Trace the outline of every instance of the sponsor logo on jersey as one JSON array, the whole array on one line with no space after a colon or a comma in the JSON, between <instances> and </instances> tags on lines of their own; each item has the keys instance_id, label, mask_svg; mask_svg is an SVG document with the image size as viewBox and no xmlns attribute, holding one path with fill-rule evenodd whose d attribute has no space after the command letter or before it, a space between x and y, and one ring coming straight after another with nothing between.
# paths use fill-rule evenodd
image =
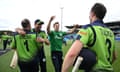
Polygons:
<instances>
[{"instance_id":1,"label":"sponsor logo on jersey","mask_svg":"<svg viewBox=\"0 0 120 72\"><path fill-rule=\"evenodd\" d=\"M87 35L87 32L85 32L79 31L78 34L83 35Z\"/></svg>"}]
</instances>

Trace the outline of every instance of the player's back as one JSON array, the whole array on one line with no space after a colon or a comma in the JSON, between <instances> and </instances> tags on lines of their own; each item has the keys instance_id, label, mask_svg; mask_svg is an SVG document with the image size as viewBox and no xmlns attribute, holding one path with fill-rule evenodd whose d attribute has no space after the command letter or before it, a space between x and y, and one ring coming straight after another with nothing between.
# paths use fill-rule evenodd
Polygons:
<instances>
[{"instance_id":1,"label":"player's back","mask_svg":"<svg viewBox=\"0 0 120 72\"><path fill-rule=\"evenodd\" d=\"M39 45L36 41L36 36L37 38L36 33L30 32L28 33L24 36L20 35L19 34L15 35L16 45L18 56L21 61L28 61L33 59L37 54L38 48L39 48L38 45Z\"/></svg>"},{"instance_id":2,"label":"player's back","mask_svg":"<svg viewBox=\"0 0 120 72\"><path fill-rule=\"evenodd\" d=\"M112 70L112 65L111 67L113 53L114 49L114 35L112 31L108 28L105 26L93 25L93 27L95 30L96 35L96 40L94 46L91 48L94 52L95 50L96 56L97 54L97 59L98 59L97 63L95 67L96 67L97 70L97 68L100 69L105 69L103 68L110 70ZM93 35L93 39L95 39L94 37Z\"/></svg>"}]
</instances>

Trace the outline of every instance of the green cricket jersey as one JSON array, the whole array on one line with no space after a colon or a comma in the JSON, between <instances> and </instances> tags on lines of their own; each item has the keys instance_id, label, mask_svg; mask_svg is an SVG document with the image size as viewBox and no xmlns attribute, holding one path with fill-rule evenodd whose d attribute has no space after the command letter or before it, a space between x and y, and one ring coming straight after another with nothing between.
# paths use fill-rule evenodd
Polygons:
<instances>
[{"instance_id":1,"label":"green cricket jersey","mask_svg":"<svg viewBox=\"0 0 120 72\"><path fill-rule=\"evenodd\" d=\"M8 35L3 35L1 36L2 40L12 39L11 38L13 37Z\"/></svg>"},{"instance_id":2,"label":"green cricket jersey","mask_svg":"<svg viewBox=\"0 0 120 72\"><path fill-rule=\"evenodd\" d=\"M39 30L41 31L37 32L37 35L45 39L47 39L47 35L46 35L45 31ZM32 29L32 32L35 32L35 29Z\"/></svg>"},{"instance_id":3,"label":"green cricket jersey","mask_svg":"<svg viewBox=\"0 0 120 72\"><path fill-rule=\"evenodd\" d=\"M27 62L32 60L32 58L33 60L35 56L36 56L39 49L39 44L40 43L36 42L36 36L37 38L36 33L30 32L28 33L24 36L17 34L14 36L11 46L11 48L16 48L18 55L19 60L22 61Z\"/></svg>"},{"instance_id":4,"label":"green cricket jersey","mask_svg":"<svg viewBox=\"0 0 120 72\"><path fill-rule=\"evenodd\" d=\"M40 37L44 39L47 39L47 35L46 35L45 31L39 30L40 31L35 33L37 33L37 37ZM35 32L35 29L32 29L32 32ZM43 43L42 44L43 46Z\"/></svg>"},{"instance_id":5,"label":"green cricket jersey","mask_svg":"<svg viewBox=\"0 0 120 72\"><path fill-rule=\"evenodd\" d=\"M91 24L95 31L96 35L96 40L93 46L89 48L92 50L96 53L97 57L97 62L94 68L95 69L102 69L109 70L113 70L112 65L111 66L113 55L112 57L113 53L114 49L115 51L115 41L113 32L104 25L102 21L96 20L98 21L93 22L93 24ZM84 45L88 45L92 43L94 39L95 39L94 34L90 26L88 25L86 25L86 26L82 28L79 30L77 39L81 39L80 40Z\"/></svg>"},{"instance_id":6,"label":"green cricket jersey","mask_svg":"<svg viewBox=\"0 0 120 72\"><path fill-rule=\"evenodd\" d=\"M49 36L49 38L51 47L51 51L62 51L62 44L64 35L66 35L66 32L58 31L52 31L48 34Z\"/></svg>"},{"instance_id":7,"label":"green cricket jersey","mask_svg":"<svg viewBox=\"0 0 120 72\"><path fill-rule=\"evenodd\" d=\"M38 35L44 39L47 39L47 36L45 32L43 31L41 31L37 34L40 34Z\"/></svg>"}]
</instances>

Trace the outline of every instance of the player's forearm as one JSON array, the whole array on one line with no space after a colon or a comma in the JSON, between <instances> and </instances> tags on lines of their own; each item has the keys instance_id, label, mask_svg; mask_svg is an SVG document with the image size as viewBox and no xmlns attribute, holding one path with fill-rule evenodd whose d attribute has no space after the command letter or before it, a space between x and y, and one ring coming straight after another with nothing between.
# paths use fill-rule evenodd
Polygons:
<instances>
[{"instance_id":1,"label":"player's forearm","mask_svg":"<svg viewBox=\"0 0 120 72\"><path fill-rule=\"evenodd\" d=\"M23 29L19 28L14 29L17 31L15 32L17 32L21 35L25 35L26 33Z\"/></svg>"},{"instance_id":2,"label":"player's forearm","mask_svg":"<svg viewBox=\"0 0 120 72\"><path fill-rule=\"evenodd\" d=\"M44 44L49 45L49 41L46 39L41 38L37 38L36 41L40 43L46 43Z\"/></svg>"},{"instance_id":3,"label":"player's forearm","mask_svg":"<svg viewBox=\"0 0 120 72\"><path fill-rule=\"evenodd\" d=\"M45 44L48 45L50 44L48 40L46 38L45 40Z\"/></svg>"},{"instance_id":4,"label":"player's forearm","mask_svg":"<svg viewBox=\"0 0 120 72\"><path fill-rule=\"evenodd\" d=\"M51 22L54 20L55 16L51 16L51 17L48 23L47 28L47 32L49 35L50 31Z\"/></svg>"},{"instance_id":5,"label":"player's forearm","mask_svg":"<svg viewBox=\"0 0 120 72\"><path fill-rule=\"evenodd\" d=\"M76 40L71 47L67 53L64 60L62 68L62 72L68 72L69 68L73 65L75 59L78 55L83 45L82 44L79 40Z\"/></svg>"},{"instance_id":6,"label":"player's forearm","mask_svg":"<svg viewBox=\"0 0 120 72\"><path fill-rule=\"evenodd\" d=\"M75 56L71 56L67 55L66 56L63 63L62 68L62 72L69 72L69 70L72 66L74 62L75 58Z\"/></svg>"},{"instance_id":7,"label":"player's forearm","mask_svg":"<svg viewBox=\"0 0 120 72\"><path fill-rule=\"evenodd\" d=\"M19 33L22 29L20 28L16 28L15 31Z\"/></svg>"},{"instance_id":8,"label":"player's forearm","mask_svg":"<svg viewBox=\"0 0 120 72\"><path fill-rule=\"evenodd\" d=\"M49 20L49 22L47 26L47 33L49 34L50 33L50 29L51 23L53 21Z\"/></svg>"}]
</instances>

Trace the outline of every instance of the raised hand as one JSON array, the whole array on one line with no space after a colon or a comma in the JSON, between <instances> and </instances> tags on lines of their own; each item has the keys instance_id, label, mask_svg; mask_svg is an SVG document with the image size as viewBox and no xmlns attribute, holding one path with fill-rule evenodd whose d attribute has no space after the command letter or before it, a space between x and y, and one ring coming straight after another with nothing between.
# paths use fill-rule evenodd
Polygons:
<instances>
[{"instance_id":1,"label":"raised hand","mask_svg":"<svg viewBox=\"0 0 120 72\"><path fill-rule=\"evenodd\" d=\"M50 21L53 21L55 18L55 16L51 16Z\"/></svg>"}]
</instances>

